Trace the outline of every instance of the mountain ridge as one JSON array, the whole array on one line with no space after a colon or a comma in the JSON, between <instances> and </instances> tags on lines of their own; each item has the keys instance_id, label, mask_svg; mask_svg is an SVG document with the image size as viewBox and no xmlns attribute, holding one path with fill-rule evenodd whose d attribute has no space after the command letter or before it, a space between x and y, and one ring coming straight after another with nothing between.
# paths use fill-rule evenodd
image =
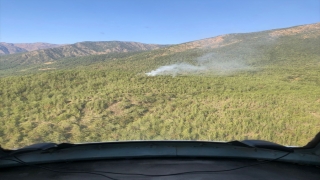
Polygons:
<instances>
[{"instance_id":1,"label":"mountain ridge","mask_svg":"<svg viewBox=\"0 0 320 180\"><path fill-rule=\"evenodd\" d=\"M267 30L255 32L245 33L236 33L221 35L214 37L206 38L202 39L183 43L163 48L168 50L163 56L175 53L181 52L192 49L210 49L219 48L230 45L238 43L244 40L260 38L268 39L272 41L278 38L285 36L301 35L301 38L305 39L319 37L320 35L320 23L316 23L312 24L302 25L297 26L277 29ZM248 36L254 35L252 38Z\"/></svg>"},{"instance_id":2,"label":"mountain ridge","mask_svg":"<svg viewBox=\"0 0 320 180\"><path fill-rule=\"evenodd\" d=\"M166 46L166 45L147 44L135 42L109 41L99 41L95 42L91 41L83 41L85 42L80 42L68 45L61 46L53 48L37 50L28 52L24 52L22 53L3 56L0 60L3 64L1 69L5 69L23 65L51 62L62 58L77 57L92 55L96 55L114 53L122 53L144 51L151 50L160 48Z\"/></svg>"},{"instance_id":3,"label":"mountain ridge","mask_svg":"<svg viewBox=\"0 0 320 180\"><path fill-rule=\"evenodd\" d=\"M0 55L6 55L13 54L17 53L26 52L37 50L52 48L59 47L59 46L63 46L66 44L54 44L41 42L31 43L14 43L0 42Z\"/></svg>"}]
</instances>

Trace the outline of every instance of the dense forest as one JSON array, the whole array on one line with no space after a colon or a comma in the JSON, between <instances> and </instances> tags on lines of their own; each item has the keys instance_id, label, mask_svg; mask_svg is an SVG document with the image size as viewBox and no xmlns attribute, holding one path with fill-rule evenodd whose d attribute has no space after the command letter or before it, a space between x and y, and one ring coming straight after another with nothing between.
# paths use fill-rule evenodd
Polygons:
<instances>
[{"instance_id":1,"label":"dense forest","mask_svg":"<svg viewBox=\"0 0 320 180\"><path fill-rule=\"evenodd\" d=\"M61 59L50 65L40 65L44 68L53 68L46 71L36 71L40 66L24 66L35 70L28 74L13 76L13 69L2 71L0 82L0 146L7 148L16 148L39 142L82 142L136 140L202 140L225 141L247 139L261 139L287 145L305 145L320 129L320 63L319 38L303 38L299 35L279 38L275 41L259 41L246 34L238 34L228 37L232 39L239 38L241 42L217 48L196 48L178 52L179 45L145 52L98 55ZM234 60L242 62L251 68L222 74L209 68L196 73L187 73L181 72L175 76L170 75L148 76L144 74L161 66L182 62L197 66L200 58L205 57L210 54L209 61L226 62ZM67 69L77 64L75 68ZM255 38L261 34L254 34Z\"/></svg>"}]
</instances>

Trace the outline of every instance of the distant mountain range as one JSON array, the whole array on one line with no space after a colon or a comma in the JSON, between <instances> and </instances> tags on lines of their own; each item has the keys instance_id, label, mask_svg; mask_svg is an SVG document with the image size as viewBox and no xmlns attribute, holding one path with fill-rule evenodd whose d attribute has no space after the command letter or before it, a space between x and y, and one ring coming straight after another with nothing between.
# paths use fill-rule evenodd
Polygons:
<instances>
[{"instance_id":1,"label":"distant mountain range","mask_svg":"<svg viewBox=\"0 0 320 180\"><path fill-rule=\"evenodd\" d=\"M84 56L115 53L137 52L158 49L166 45L146 44L135 42L108 41L94 42L86 41L88 42L81 42L73 44L61 46L57 45L52 46L58 46L51 49L49 44L41 46L42 49L38 50L25 52L28 50L20 48L21 47L30 47L27 49L34 49L35 46L23 44L25 45L18 44L20 47L19 48L16 44L12 45L6 43L8 48L6 48L8 52L15 52L23 52L25 53L21 53L3 56L1 57L0 62L4 63L7 65L2 65L1 69L11 68L20 65L43 63L54 61L63 58ZM40 48L40 46L37 47Z\"/></svg>"},{"instance_id":2,"label":"distant mountain range","mask_svg":"<svg viewBox=\"0 0 320 180\"><path fill-rule=\"evenodd\" d=\"M10 43L0 42L0 55L5 55L18 53L31 51L43 49L53 48L65 45L63 44L54 44L38 42L36 43Z\"/></svg>"},{"instance_id":3,"label":"distant mountain range","mask_svg":"<svg viewBox=\"0 0 320 180\"><path fill-rule=\"evenodd\" d=\"M285 59L298 63L300 59L304 58L315 59L320 57L320 23L312 24L257 32L228 34L210 38L174 45L168 45L146 44L135 42L107 41L95 42L81 42L62 46L54 44L41 43L29 44L19 44L1 43L2 52L10 55L4 55L0 57L0 75L10 71L10 73L23 71L27 72L26 67L33 69L55 69L76 67L80 65L88 65L99 62L106 62L110 60L121 60L120 65L126 64L131 67L135 67L143 71L147 71L158 66L168 65L169 64L185 62L197 65L201 65L198 59L221 61L229 62L240 61L251 66L257 66L262 64L279 63L286 63ZM201 57L211 52L210 58L206 57ZM15 52L21 52L16 54L9 54Z\"/></svg>"}]
</instances>

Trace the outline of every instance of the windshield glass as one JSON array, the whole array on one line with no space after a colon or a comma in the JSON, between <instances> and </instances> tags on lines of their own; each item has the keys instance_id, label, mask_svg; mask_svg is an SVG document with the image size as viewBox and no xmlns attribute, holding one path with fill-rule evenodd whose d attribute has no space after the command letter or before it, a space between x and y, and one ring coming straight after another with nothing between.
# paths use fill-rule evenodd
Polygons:
<instances>
[{"instance_id":1,"label":"windshield glass","mask_svg":"<svg viewBox=\"0 0 320 180\"><path fill-rule=\"evenodd\" d=\"M190 140L223 141L254 139L266 140L285 145L302 146L309 142L320 129L320 4L319 0L297 1L250 1L172 0L133 1L119 0L35 1L1 0L0 84L0 147L11 149L42 142L75 143L133 140Z\"/></svg>"}]
</instances>

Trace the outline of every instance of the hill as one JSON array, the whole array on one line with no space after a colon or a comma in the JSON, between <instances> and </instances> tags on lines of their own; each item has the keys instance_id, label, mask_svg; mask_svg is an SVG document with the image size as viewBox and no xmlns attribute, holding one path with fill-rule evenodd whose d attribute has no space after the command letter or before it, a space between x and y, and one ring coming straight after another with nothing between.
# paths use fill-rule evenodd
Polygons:
<instances>
[{"instance_id":1,"label":"hill","mask_svg":"<svg viewBox=\"0 0 320 180\"><path fill-rule=\"evenodd\" d=\"M21 65L29 75L0 77L0 145L7 148L19 147L38 142L83 142L129 140L206 140L223 141L247 139L261 139L287 145L304 145L320 130L320 75L320 49L319 24L314 24L259 32L225 35L142 52L111 53L58 59L53 63L44 64L40 59L38 64Z\"/></svg>"},{"instance_id":2,"label":"hill","mask_svg":"<svg viewBox=\"0 0 320 180\"><path fill-rule=\"evenodd\" d=\"M126 70L133 69L138 73L157 72L161 74L173 75L179 73L196 74L194 73L219 74L230 73L243 70L256 70L269 67L280 68L294 68L315 67L319 66L320 50L320 23L314 24L259 32L235 34L230 34L171 46L152 51L136 54L118 61L109 61L108 66L112 65ZM100 67L105 66L101 63Z\"/></svg>"}]
</instances>

